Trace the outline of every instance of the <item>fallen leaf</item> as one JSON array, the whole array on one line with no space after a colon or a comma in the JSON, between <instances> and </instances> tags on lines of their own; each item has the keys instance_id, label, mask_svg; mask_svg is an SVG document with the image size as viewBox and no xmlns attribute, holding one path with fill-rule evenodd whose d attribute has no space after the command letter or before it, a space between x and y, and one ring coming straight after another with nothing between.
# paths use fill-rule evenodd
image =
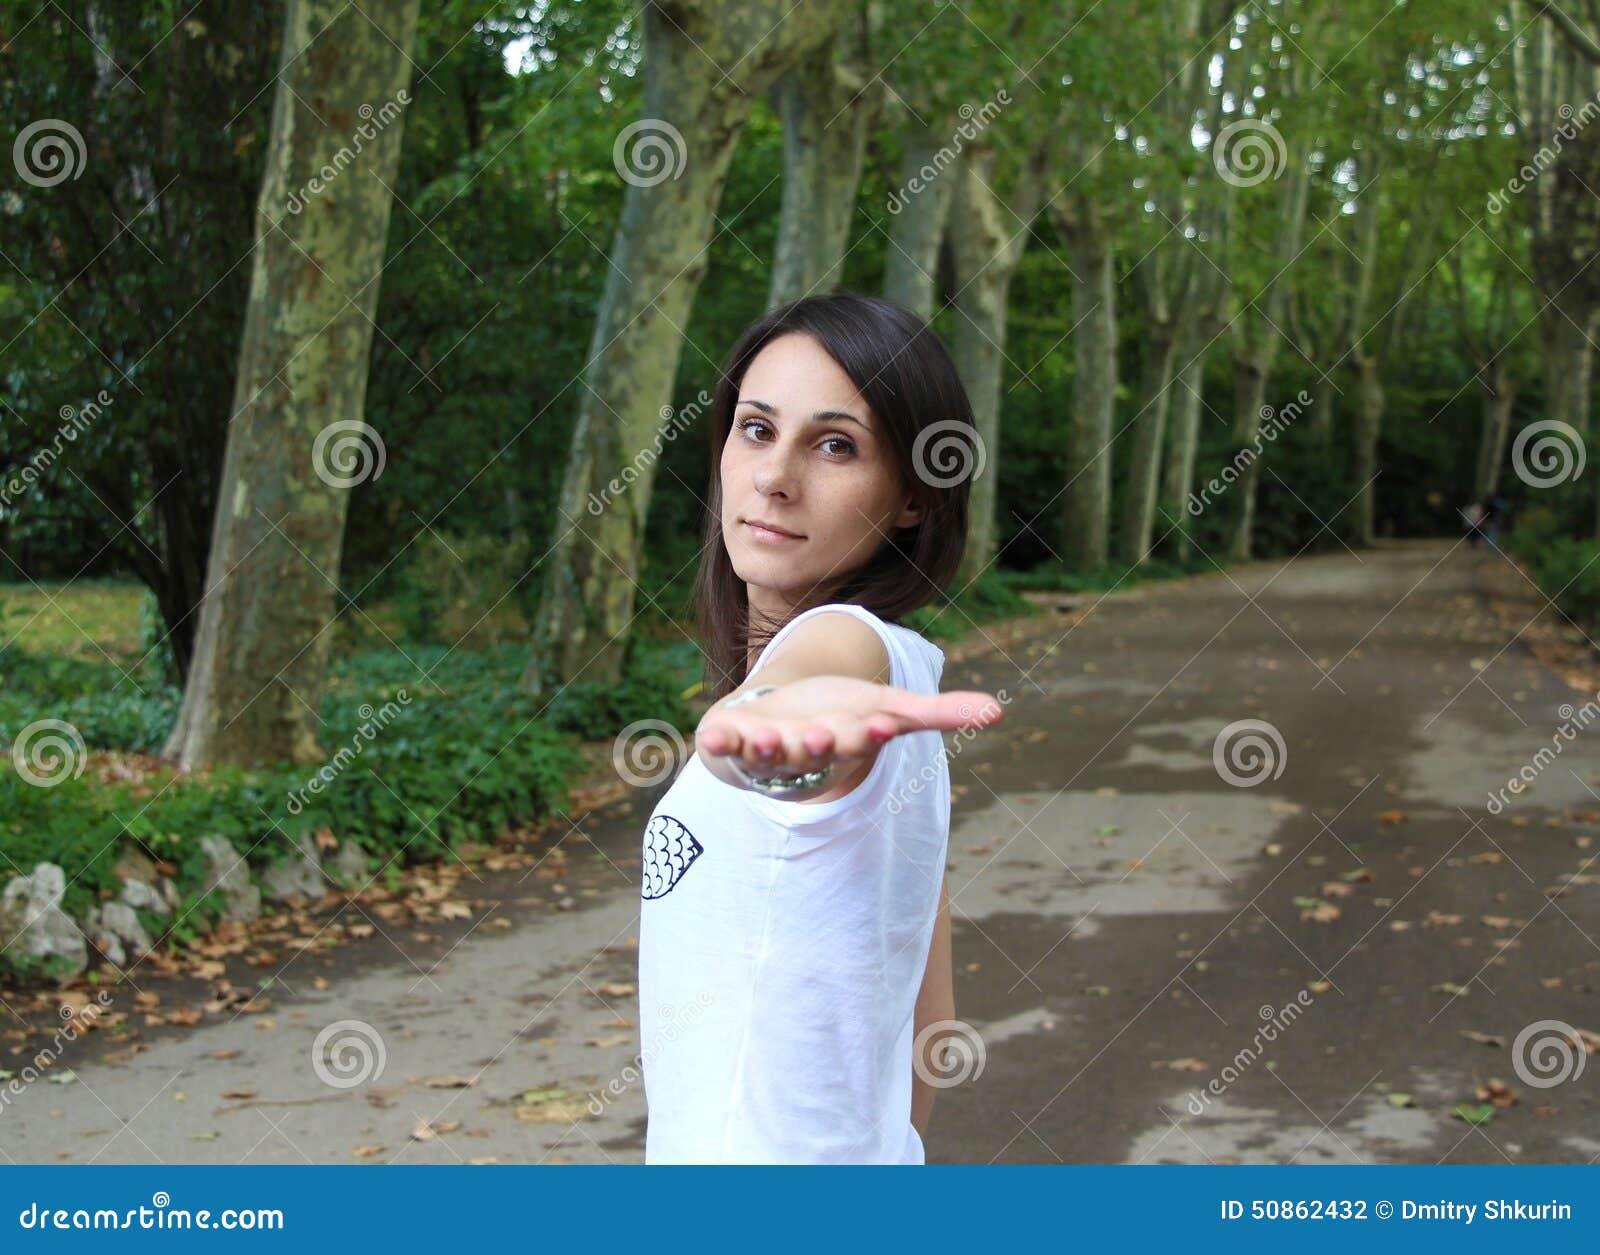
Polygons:
<instances>
[{"instance_id":1,"label":"fallen leaf","mask_svg":"<svg viewBox=\"0 0 1600 1255\"><path fill-rule=\"evenodd\" d=\"M1470 987L1450 982L1443 982L1430 987L1433 991L1446 993L1458 997L1467 996Z\"/></svg>"},{"instance_id":2,"label":"fallen leaf","mask_svg":"<svg viewBox=\"0 0 1600 1255\"><path fill-rule=\"evenodd\" d=\"M1452 1110L1452 1116L1463 1120L1472 1125L1486 1124L1493 1119L1495 1109L1490 1103L1482 1103L1476 1106L1470 1106L1466 1104L1459 1105Z\"/></svg>"},{"instance_id":3,"label":"fallen leaf","mask_svg":"<svg viewBox=\"0 0 1600 1255\"><path fill-rule=\"evenodd\" d=\"M1505 1043L1503 1037L1471 1030L1460 1030L1460 1035L1480 1044L1492 1047L1503 1047Z\"/></svg>"},{"instance_id":4,"label":"fallen leaf","mask_svg":"<svg viewBox=\"0 0 1600 1255\"><path fill-rule=\"evenodd\" d=\"M1191 1057L1186 1057L1163 1061L1152 1061L1151 1068L1167 1068L1173 1070L1193 1072L1204 1072L1208 1070L1208 1065L1202 1060Z\"/></svg>"},{"instance_id":5,"label":"fallen leaf","mask_svg":"<svg viewBox=\"0 0 1600 1255\"><path fill-rule=\"evenodd\" d=\"M1414 1096L1408 1093L1391 1092L1385 1096L1391 1106L1398 1108L1416 1107Z\"/></svg>"},{"instance_id":6,"label":"fallen leaf","mask_svg":"<svg viewBox=\"0 0 1600 1255\"><path fill-rule=\"evenodd\" d=\"M1503 1108L1515 1105L1519 1100L1517 1093L1510 1085L1498 1079L1491 1079L1478 1085L1476 1095L1481 1102L1490 1102L1493 1106Z\"/></svg>"},{"instance_id":7,"label":"fallen leaf","mask_svg":"<svg viewBox=\"0 0 1600 1255\"><path fill-rule=\"evenodd\" d=\"M424 1078L424 1084L433 1088L463 1088L475 1086L478 1082L476 1077L472 1077L456 1075L437 1075Z\"/></svg>"},{"instance_id":8,"label":"fallen leaf","mask_svg":"<svg viewBox=\"0 0 1600 1255\"><path fill-rule=\"evenodd\" d=\"M636 993L636 987L633 983L617 982L602 982L597 987L597 992L601 995L611 997L619 997L632 995Z\"/></svg>"},{"instance_id":9,"label":"fallen leaf","mask_svg":"<svg viewBox=\"0 0 1600 1255\"><path fill-rule=\"evenodd\" d=\"M1405 811L1397 809L1391 809L1379 813L1377 817L1379 824L1394 825L1408 822L1409 816Z\"/></svg>"}]
</instances>

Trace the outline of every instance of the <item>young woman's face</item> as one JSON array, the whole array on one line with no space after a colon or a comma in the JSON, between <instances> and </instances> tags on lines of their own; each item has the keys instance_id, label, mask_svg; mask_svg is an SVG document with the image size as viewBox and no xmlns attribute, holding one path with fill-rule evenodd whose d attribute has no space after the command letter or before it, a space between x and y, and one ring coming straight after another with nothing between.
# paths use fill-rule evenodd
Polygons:
<instances>
[{"instance_id":1,"label":"young woman's face","mask_svg":"<svg viewBox=\"0 0 1600 1255\"><path fill-rule=\"evenodd\" d=\"M735 572L748 586L752 607L776 613L867 562L896 528L913 525L921 513L901 483L888 437L851 380L815 338L789 332L766 343L747 367L720 463L723 537ZM755 524L765 523L791 534L782 536Z\"/></svg>"}]
</instances>

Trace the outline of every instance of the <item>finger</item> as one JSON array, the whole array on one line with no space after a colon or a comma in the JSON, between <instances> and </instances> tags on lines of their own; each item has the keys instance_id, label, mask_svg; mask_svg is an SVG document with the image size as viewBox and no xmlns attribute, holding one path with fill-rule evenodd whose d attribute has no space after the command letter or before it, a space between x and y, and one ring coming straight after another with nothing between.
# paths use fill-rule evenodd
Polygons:
<instances>
[{"instance_id":1,"label":"finger","mask_svg":"<svg viewBox=\"0 0 1600 1255\"><path fill-rule=\"evenodd\" d=\"M1004 715L1004 704L994 695L980 691L955 691L931 695L891 688L886 695L883 709L868 722L875 723L886 715L892 723L895 734L920 730L952 731L967 728L985 728L1000 722Z\"/></svg>"},{"instance_id":2,"label":"finger","mask_svg":"<svg viewBox=\"0 0 1600 1255\"><path fill-rule=\"evenodd\" d=\"M708 754L722 756L736 753L740 750L741 739L737 730L728 720L718 719L704 723L697 729L696 736L697 743Z\"/></svg>"},{"instance_id":3,"label":"finger","mask_svg":"<svg viewBox=\"0 0 1600 1255\"><path fill-rule=\"evenodd\" d=\"M833 761L837 755L838 735L826 718L811 717L803 720L785 720L779 726L784 750L780 762L783 769L795 772L815 770Z\"/></svg>"},{"instance_id":4,"label":"finger","mask_svg":"<svg viewBox=\"0 0 1600 1255\"><path fill-rule=\"evenodd\" d=\"M783 737L771 723L748 720L742 726L740 756L747 767L762 769L768 768L781 758L783 751Z\"/></svg>"}]
</instances>

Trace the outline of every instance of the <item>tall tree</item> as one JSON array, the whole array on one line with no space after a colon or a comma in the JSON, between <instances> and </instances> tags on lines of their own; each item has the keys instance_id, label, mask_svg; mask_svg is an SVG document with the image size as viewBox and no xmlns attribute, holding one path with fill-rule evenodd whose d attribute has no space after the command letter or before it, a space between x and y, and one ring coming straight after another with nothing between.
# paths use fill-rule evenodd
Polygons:
<instances>
[{"instance_id":1,"label":"tall tree","mask_svg":"<svg viewBox=\"0 0 1600 1255\"><path fill-rule=\"evenodd\" d=\"M784 133L784 173L782 207L768 298L769 307L836 286L847 250L868 135L881 107L884 89L881 79L872 73L872 6L863 4L847 16L834 40L811 51L780 77L771 92Z\"/></svg>"},{"instance_id":2,"label":"tall tree","mask_svg":"<svg viewBox=\"0 0 1600 1255\"><path fill-rule=\"evenodd\" d=\"M1000 191L996 190L998 154L991 145L968 152L957 178L949 226L957 289L953 305L957 316L951 334L953 356L972 404L979 446L984 452L984 467L971 486L967 543L957 581L958 589L977 579L992 563L997 551L997 498L1003 377L1009 294L1012 277L1031 237L1031 224L1043 196L1042 148L1023 155L1021 168Z\"/></svg>"},{"instance_id":3,"label":"tall tree","mask_svg":"<svg viewBox=\"0 0 1600 1255\"><path fill-rule=\"evenodd\" d=\"M617 139L619 170L627 185L623 214L613 243L606 289L596 316L558 509L555 541L544 557L545 581L521 688L533 696L579 680L614 684L622 673L655 465L645 458L628 492L612 502L608 485L660 431L662 410L668 407L689 313L706 265L706 252L726 171L752 104L787 68L829 40L848 6L841 0L796 5L786 0L682 0L671 5L651 3L644 7L644 115ZM591 499L610 504L591 512Z\"/></svg>"},{"instance_id":4,"label":"tall tree","mask_svg":"<svg viewBox=\"0 0 1600 1255\"><path fill-rule=\"evenodd\" d=\"M410 75L419 0L373 0L361 10L337 0L288 0L266 169L260 193L249 300L197 642L180 714L164 753L185 770L319 759L316 710L322 694L349 488L383 455L381 441L363 421L369 353Z\"/></svg>"}]
</instances>

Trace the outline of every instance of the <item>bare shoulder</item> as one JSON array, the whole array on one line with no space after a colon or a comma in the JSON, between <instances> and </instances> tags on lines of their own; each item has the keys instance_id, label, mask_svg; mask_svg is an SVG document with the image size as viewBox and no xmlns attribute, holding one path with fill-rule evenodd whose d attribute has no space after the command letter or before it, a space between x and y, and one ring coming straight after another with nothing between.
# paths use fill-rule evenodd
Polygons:
<instances>
[{"instance_id":1,"label":"bare shoulder","mask_svg":"<svg viewBox=\"0 0 1600 1255\"><path fill-rule=\"evenodd\" d=\"M797 625L775 649L771 657L758 674L765 682L778 683L814 675L842 675L878 683L889 683L891 676L890 659L884 642L872 625L849 612L828 610L814 615Z\"/></svg>"}]
</instances>

